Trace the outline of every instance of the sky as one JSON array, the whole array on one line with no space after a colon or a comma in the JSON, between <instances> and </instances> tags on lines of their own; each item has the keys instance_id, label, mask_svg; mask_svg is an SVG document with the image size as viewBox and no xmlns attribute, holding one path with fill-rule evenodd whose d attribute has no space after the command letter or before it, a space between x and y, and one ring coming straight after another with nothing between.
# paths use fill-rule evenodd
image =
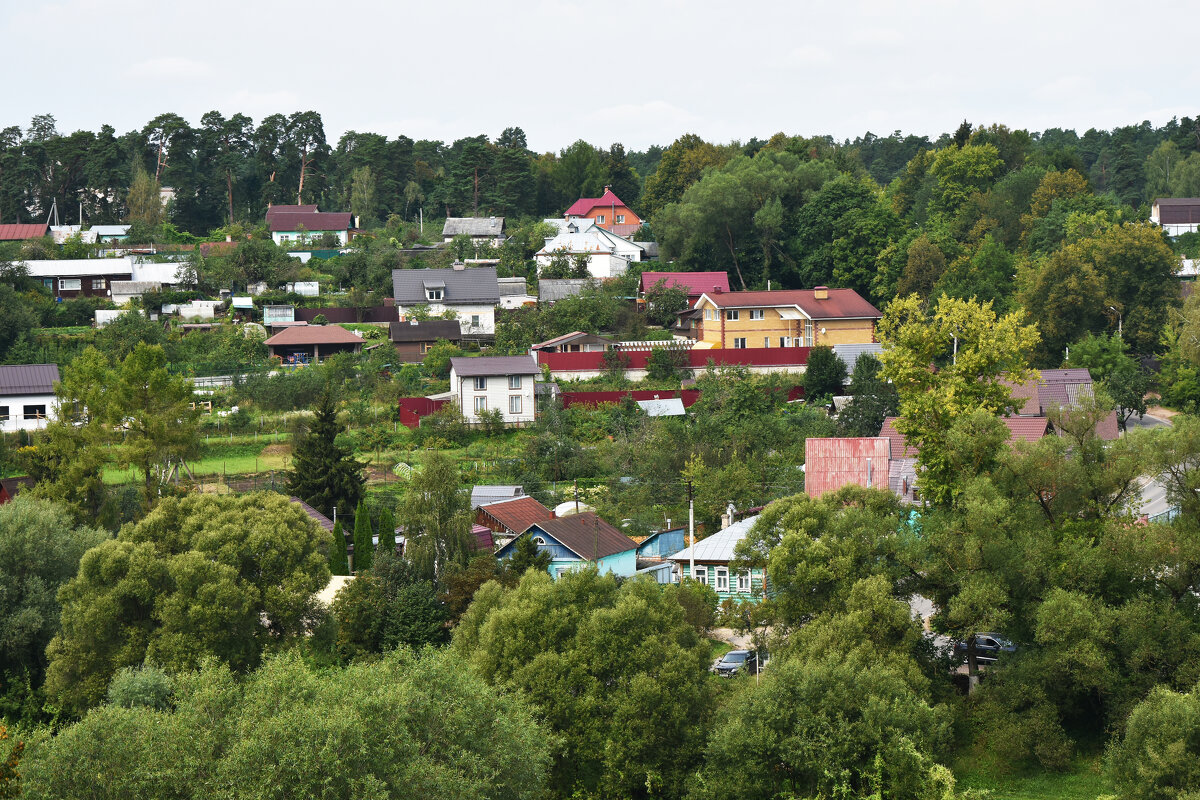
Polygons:
<instances>
[{"instance_id":1,"label":"sky","mask_svg":"<svg viewBox=\"0 0 1200 800\"><path fill-rule=\"evenodd\" d=\"M621 141L630 151L668 143L688 131L718 143L776 134L854 136L952 132L962 120L1034 130L1056 127L1085 131L1200 114L1200 62L1193 43L1200 3L1162 0L1154 4L1009 0L791 2L640 0L626 4L530 0L523 2L335 2L243 0L53 0L36 3L0 0L0 50L9 66L0 124L26 127L34 114L51 113L62 133L111 124L119 134L138 128L162 112L177 112L195 125L207 110L247 114L257 121L267 115L313 109L321 113L331 145L348 129L448 141L520 126L534 151L558 151L580 138L602 147Z\"/></svg>"}]
</instances>

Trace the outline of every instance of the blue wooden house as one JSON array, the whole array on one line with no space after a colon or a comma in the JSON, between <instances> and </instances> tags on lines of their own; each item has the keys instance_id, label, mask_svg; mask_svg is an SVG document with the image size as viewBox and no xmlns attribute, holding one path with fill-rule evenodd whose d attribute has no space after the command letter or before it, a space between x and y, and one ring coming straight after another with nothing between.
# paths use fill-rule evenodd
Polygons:
<instances>
[{"instance_id":1,"label":"blue wooden house","mask_svg":"<svg viewBox=\"0 0 1200 800\"><path fill-rule=\"evenodd\" d=\"M764 571L759 568L735 571L730 566L737 543L746 536L758 518L756 514L696 542L694 546L683 549L671 555L668 559L675 564L678 574L684 578L691 577L691 563L695 564L695 579L710 586L716 591L719 600L759 601L769 592Z\"/></svg>"},{"instance_id":2,"label":"blue wooden house","mask_svg":"<svg viewBox=\"0 0 1200 800\"><path fill-rule=\"evenodd\" d=\"M655 560L667 558L687 546L687 536L686 529L681 527L657 532L645 538L638 544L637 555L639 559Z\"/></svg>"},{"instance_id":3,"label":"blue wooden house","mask_svg":"<svg viewBox=\"0 0 1200 800\"><path fill-rule=\"evenodd\" d=\"M497 558L504 559L511 557L517 542L523 537L531 537L541 552L549 552L552 558L548 571L556 580L565 573L585 565L594 564L601 573L607 572L626 577L634 575L637 568L637 543L606 522L592 511L580 514L536 522L497 552Z\"/></svg>"}]
</instances>

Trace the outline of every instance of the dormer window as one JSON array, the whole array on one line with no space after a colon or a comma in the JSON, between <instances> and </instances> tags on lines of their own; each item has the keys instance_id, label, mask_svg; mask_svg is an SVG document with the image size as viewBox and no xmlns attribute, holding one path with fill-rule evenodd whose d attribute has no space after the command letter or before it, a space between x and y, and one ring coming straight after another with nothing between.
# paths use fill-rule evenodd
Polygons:
<instances>
[{"instance_id":1,"label":"dormer window","mask_svg":"<svg viewBox=\"0 0 1200 800\"><path fill-rule=\"evenodd\" d=\"M428 288L426 291L427 300L432 301L441 301L443 296L443 289L439 288Z\"/></svg>"}]
</instances>

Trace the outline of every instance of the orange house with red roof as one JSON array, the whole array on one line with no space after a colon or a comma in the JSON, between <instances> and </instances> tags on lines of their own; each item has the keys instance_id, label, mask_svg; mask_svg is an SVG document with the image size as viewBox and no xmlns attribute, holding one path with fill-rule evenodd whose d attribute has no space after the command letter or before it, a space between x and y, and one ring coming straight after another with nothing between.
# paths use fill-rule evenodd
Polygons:
<instances>
[{"instance_id":1,"label":"orange house with red roof","mask_svg":"<svg viewBox=\"0 0 1200 800\"><path fill-rule=\"evenodd\" d=\"M612 192L610 186L605 186L603 195L598 198L580 198L567 209L565 216L567 220L578 219L587 219L619 236L631 236L642 226L642 220Z\"/></svg>"}]
</instances>

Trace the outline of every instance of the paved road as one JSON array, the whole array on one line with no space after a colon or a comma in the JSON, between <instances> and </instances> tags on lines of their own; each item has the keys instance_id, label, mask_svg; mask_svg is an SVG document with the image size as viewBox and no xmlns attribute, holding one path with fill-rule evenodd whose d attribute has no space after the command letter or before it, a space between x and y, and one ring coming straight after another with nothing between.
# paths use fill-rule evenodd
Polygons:
<instances>
[{"instance_id":1,"label":"paved road","mask_svg":"<svg viewBox=\"0 0 1200 800\"><path fill-rule=\"evenodd\" d=\"M1171 424L1169 420L1147 414L1143 415L1137 415L1131 416L1127 422L1127 429L1140 428L1150 428L1164 426L1170 426Z\"/></svg>"}]
</instances>

